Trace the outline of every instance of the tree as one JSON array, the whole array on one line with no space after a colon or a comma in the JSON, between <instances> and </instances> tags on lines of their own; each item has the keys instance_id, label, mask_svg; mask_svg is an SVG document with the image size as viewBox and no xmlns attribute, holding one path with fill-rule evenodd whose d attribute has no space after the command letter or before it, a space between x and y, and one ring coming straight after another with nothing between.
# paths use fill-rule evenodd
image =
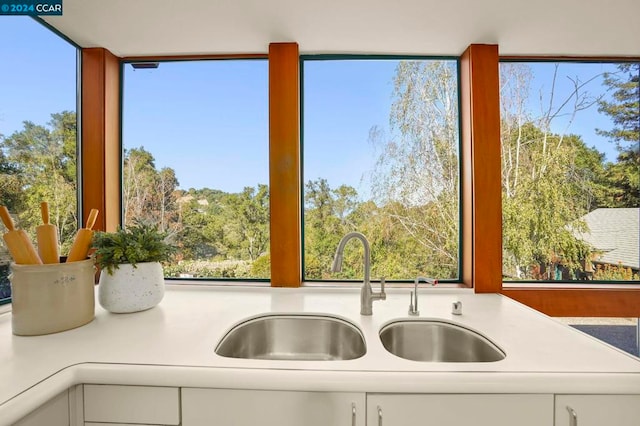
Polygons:
<instances>
[{"instance_id":1,"label":"tree","mask_svg":"<svg viewBox=\"0 0 640 426\"><path fill-rule=\"evenodd\" d=\"M125 150L123 181L123 198L125 218L125 225L137 220L157 225L162 232L168 232L172 235L179 231L179 208L177 202L177 194L176 190L179 183L173 169L165 167L158 171L155 166L155 159L151 153L141 147Z\"/></svg>"},{"instance_id":2,"label":"tree","mask_svg":"<svg viewBox=\"0 0 640 426\"><path fill-rule=\"evenodd\" d=\"M25 120L22 130L2 139L0 147L0 166L2 194L3 200L9 201L19 215L21 227L32 231L41 221L39 205L43 201L48 201L50 210L50 223L57 226L63 252L70 247L77 229L77 200L76 151L76 113L68 111L51 114L51 119L45 127Z\"/></svg>"},{"instance_id":3,"label":"tree","mask_svg":"<svg viewBox=\"0 0 640 426\"><path fill-rule=\"evenodd\" d=\"M174 170L165 166L157 173L157 193L159 204L158 206L159 228L161 232L166 232L175 227L177 223L178 212L176 188L178 187L179 183Z\"/></svg>"},{"instance_id":4,"label":"tree","mask_svg":"<svg viewBox=\"0 0 640 426\"><path fill-rule=\"evenodd\" d=\"M401 252L412 267L412 271L402 271L409 276L424 274L441 278L456 278L458 273L459 207L458 201L459 173L458 153L459 137L458 130L457 75L455 63L448 61L401 61L397 68L394 83L394 101L391 109L390 120L393 136L386 140L376 128L370 132L372 142L377 145L381 153L377 160L372 187L376 203L382 207L380 211L388 220L384 226L399 227L403 232L395 237L403 242Z\"/></svg>"},{"instance_id":5,"label":"tree","mask_svg":"<svg viewBox=\"0 0 640 426\"><path fill-rule=\"evenodd\" d=\"M611 117L615 127L610 130L598 130L599 134L607 137L616 144L619 153L617 163L610 166L608 170L608 177L615 190L612 199L612 207L638 207L640 203L640 63L623 63L618 66L619 72L615 73L606 73L603 84L614 91L612 101L603 100L599 102L599 111Z\"/></svg>"},{"instance_id":6,"label":"tree","mask_svg":"<svg viewBox=\"0 0 640 426\"><path fill-rule=\"evenodd\" d=\"M227 199L225 208L227 220L225 239L233 248L232 253L240 258L254 261L259 257L267 253L269 248L269 191L267 185L259 184L257 188L245 187L242 193L230 195Z\"/></svg>"},{"instance_id":7,"label":"tree","mask_svg":"<svg viewBox=\"0 0 640 426\"><path fill-rule=\"evenodd\" d=\"M136 219L149 222L153 222L151 215L154 198L157 189L155 185L156 177L155 160L152 154L144 149L144 147L130 149L124 151L123 190L123 196L125 224L133 223Z\"/></svg>"},{"instance_id":8,"label":"tree","mask_svg":"<svg viewBox=\"0 0 640 426\"><path fill-rule=\"evenodd\" d=\"M22 186L18 167L10 162L1 148L0 151L0 205L3 205L7 207L9 211L21 211L22 209L21 203L22 199ZM4 139L0 134L0 141ZM1 141L0 146L3 145Z\"/></svg>"},{"instance_id":9,"label":"tree","mask_svg":"<svg viewBox=\"0 0 640 426\"><path fill-rule=\"evenodd\" d=\"M199 204L200 199L190 195L179 198L179 207L180 216L178 221L180 225L178 233L179 256L183 259L187 260L212 258L224 252L223 241L223 222L217 208L211 205L203 206Z\"/></svg>"},{"instance_id":10,"label":"tree","mask_svg":"<svg viewBox=\"0 0 640 426\"><path fill-rule=\"evenodd\" d=\"M331 275L331 267L334 254L341 237L349 231L353 231L358 228L349 217L352 211L357 207L357 191L352 187L343 185L336 189L331 189L326 179L321 178L314 181L308 181L305 185L305 193L304 197L305 207L304 235L305 277L312 279L328 279ZM351 277L352 271L348 256L345 256L342 277Z\"/></svg>"},{"instance_id":11,"label":"tree","mask_svg":"<svg viewBox=\"0 0 640 426\"><path fill-rule=\"evenodd\" d=\"M551 131L552 123L560 116L569 117L569 124L577 112L591 107L597 101L584 90L585 82L572 78L573 91L556 105L551 94L548 104L544 105L540 116L534 117L526 107L532 75L530 67L526 64L509 63L501 65L501 143L503 167L502 182L504 271L509 277L531 278L531 268L558 263L569 268L577 268L589 252L589 247L575 237L573 230L585 230L585 224L577 220L592 209L605 203L607 196L603 164L603 155L596 150L587 147L579 136L568 134L558 134ZM555 87L558 69L556 65L556 71L551 86Z\"/></svg>"}]
</instances>

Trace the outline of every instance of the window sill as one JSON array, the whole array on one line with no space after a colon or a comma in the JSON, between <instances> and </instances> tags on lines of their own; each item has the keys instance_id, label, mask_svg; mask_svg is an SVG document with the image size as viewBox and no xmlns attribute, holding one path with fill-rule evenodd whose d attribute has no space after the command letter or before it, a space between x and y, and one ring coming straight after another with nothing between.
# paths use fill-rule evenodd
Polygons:
<instances>
[{"instance_id":1,"label":"window sill","mask_svg":"<svg viewBox=\"0 0 640 426\"><path fill-rule=\"evenodd\" d=\"M595 289L614 290L640 290L640 283L636 281L628 282L630 283L616 282L607 283L605 282L595 282L591 284L583 282L576 283L547 281L545 282L503 282L503 289L525 290L530 289L545 289L550 290L561 289L565 290L568 289L574 290L587 289L591 290Z\"/></svg>"}]
</instances>

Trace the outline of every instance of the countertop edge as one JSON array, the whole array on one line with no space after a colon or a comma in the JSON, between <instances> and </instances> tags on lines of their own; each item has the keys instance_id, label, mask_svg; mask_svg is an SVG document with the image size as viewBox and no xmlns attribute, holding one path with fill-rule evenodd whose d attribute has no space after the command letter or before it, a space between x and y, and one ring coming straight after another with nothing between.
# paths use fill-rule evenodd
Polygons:
<instances>
[{"instance_id":1,"label":"countertop edge","mask_svg":"<svg viewBox=\"0 0 640 426\"><path fill-rule=\"evenodd\" d=\"M296 391L386 393L529 394L638 394L640 389L640 373L586 373L525 372L521 373L485 372L390 372L368 371L336 371L229 368L189 366L82 363L69 366L51 375L23 392L0 404L0 423L12 424L66 389L79 384L92 384L211 388ZM597 376L597 388L593 383Z\"/></svg>"}]
</instances>

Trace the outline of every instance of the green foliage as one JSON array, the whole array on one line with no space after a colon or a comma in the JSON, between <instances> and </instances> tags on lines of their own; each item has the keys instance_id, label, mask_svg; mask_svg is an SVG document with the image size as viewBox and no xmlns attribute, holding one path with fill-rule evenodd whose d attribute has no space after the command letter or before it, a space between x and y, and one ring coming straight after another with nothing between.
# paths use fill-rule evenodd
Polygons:
<instances>
[{"instance_id":1,"label":"green foliage","mask_svg":"<svg viewBox=\"0 0 640 426\"><path fill-rule=\"evenodd\" d=\"M5 205L11 211L18 211L22 210L21 202L22 188L18 167L11 163L5 155L3 151L0 148L0 205ZM2 135L0 135L0 140L2 139Z\"/></svg>"},{"instance_id":2,"label":"green foliage","mask_svg":"<svg viewBox=\"0 0 640 426\"><path fill-rule=\"evenodd\" d=\"M637 281L640 280L638 273L633 273L632 269L625 267L622 265L597 264L593 277L594 280L613 281L629 281L633 280Z\"/></svg>"},{"instance_id":3,"label":"green foliage","mask_svg":"<svg viewBox=\"0 0 640 426\"><path fill-rule=\"evenodd\" d=\"M372 199L364 201L353 186L339 185L332 188L325 178L307 182L304 187L304 276L308 279L363 279L362 244L348 243L344 253L343 272L335 275L329 270L340 238L350 231L362 231L371 242L372 275L402 280L420 275L454 279L458 277L459 233L458 93L455 63L443 61L401 61L396 71L392 106L390 111L391 135L385 135L377 128L370 129L370 139L378 156L371 180ZM550 124L555 116L572 111L545 111L541 117L532 117L527 110L526 90L532 78L529 68L516 64L506 65L502 85L502 157L504 260L506 274L526 279L533 265L546 265L559 259L568 268L578 267L590 250L574 233L587 230L578 218L597 207L638 207L640 196L638 141L638 79L640 63L622 65L619 72L608 75L604 84L615 90L613 100L600 102L600 111L614 118L614 129L600 132L619 145L620 153L615 163L605 163L603 155L586 144L579 136L553 133ZM125 150L122 193L126 229L131 232L137 219L158 227L144 244L170 237L177 245L176 261L164 268L168 276L186 274L199 277L262 278L270 277L269 189L265 184L246 188L235 194L208 188L181 190L173 169L156 167L154 156L141 147ZM23 129L7 137L0 135L0 203L19 213L20 225L29 229L40 223L39 202L45 200L50 204L52 223L58 226L64 252L70 245L76 230L76 114L67 111L52 115L46 127L25 121ZM147 261L144 250L124 238L121 230L114 234L97 234L109 254L98 256L115 267L121 263ZM599 279L626 279L629 272L604 268ZM577 105L583 97L575 92L575 101L564 105ZM163 253L157 247L150 252Z\"/></svg>"},{"instance_id":4,"label":"green foliage","mask_svg":"<svg viewBox=\"0 0 640 426\"><path fill-rule=\"evenodd\" d=\"M304 224L305 254L305 278L310 279L330 279L332 275L330 270L336 248L341 238L345 233L356 230L356 224L350 221L348 207L352 201L349 194L353 194L356 189L344 187L338 192L332 190L325 178L314 181L309 181L305 186L305 220ZM347 256L341 277L349 277L350 263Z\"/></svg>"},{"instance_id":5,"label":"green foliage","mask_svg":"<svg viewBox=\"0 0 640 426\"><path fill-rule=\"evenodd\" d=\"M623 152L619 154L617 163L608 165L606 171L606 177L611 187L608 194L607 203L607 207L636 207L640 206L640 157L636 154L628 152Z\"/></svg>"},{"instance_id":6,"label":"green foliage","mask_svg":"<svg viewBox=\"0 0 640 426\"><path fill-rule=\"evenodd\" d=\"M97 262L100 268L105 269L111 274L121 264L134 264L145 262L160 262L167 261L176 249L166 241L167 235L159 231L157 226L138 222L125 228L119 228L115 233L99 232L94 233L92 247L96 249L95 253Z\"/></svg>"},{"instance_id":7,"label":"green foliage","mask_svg":"<svg viewBox=\"0 0 640 426\"><path fill-rule=\"evenodd\" d=\"M227 220L224 228L224 239L228 244L228 254L233 257L253 261L268 252L269 242L269 191L267 185L259 184L257 190L251 187L247 187L239 194L230 194L225 200L224 209L227 213Z\"/></svg>"},{"instance_id":8,"label":"green foliage","mask_svg":"<svg viewBox=\"0 0 640 426\"><path fill-rule=\"evenodd\" d=\"M631 189L633 182L625 186L619 183L629 176L621 163L604 164L604 155L593 148L588 148L580 136L551 132L551 122L560 115L571 115L590 106L588 94L582 91L580 86L564 100L560 101L561 107L554 110L551 105L538 117L532 117L526 107L529 85L533 76L528 64L509 64L501 67L502 108L501 117L503 244L503 273L510 278L525 279L537 279L532 272L540 266L555 263L560 259L562 265L572 270L579 270L592 249L576 235L587 230L585 223L579 220L582 216L599 207L619 207L621 199L630 194L636 196L638 187ZM616 182L613 173L622 174Z\"/></svg>"},{"instance_id":9,"label":"green foliage","mask_svg":"<svg viewBox=\"0 0 640 426\"><path fill-rule=\"evenodd\" d=\"M222 260L218 261L210 260L184 260L166 265L163 268L165 276L172 277L216 278L256 278L252 271L253 266L251 262L240 260Z\"/></svg>"},{"instance_id":10,"label":"green foliage","mask_svg":"<svg viewBox=\"0 0 640 426\"><path fill-rule=\"evenodd\" d=\"M270 254L264 254L257 259L251 263L250 277L255 278L264 278L268 279L271 275L270 262Z\"/></svg>"},{"instance_id":11,"label":"green foliage","mask_svg":"<svg viewBox=\"0 0 640 426\"><path fill-rule=\"evenodd\" d=\"M549 263L556 255L561 254L567 266L577 266L589 249L575 237L568 226L570 224L578 230L585 226L575 220L588 212L587 206L590 202L591 192L584 187L583 173L589 171L580 168L576 160L579 156L579 150L585 148L578 137L572 136L567 138L560 144L560 135L546 134L529 122L520 131L521 152L525 157L519 162L522 168L518 184L511 184L511 193L503 192L503 245L505 252L505 258L513 261L512 267L527 271L531 265ZM517 275L516 271L508 275Z\"/></svg>"},{"instance_id":12,"label":"green foliage","mask_svg":"<svg viewBox=\"0 0 640 426\"><path fill-rule=\"evenodd\" d=\"M458 86L456 64L451 61L400 61L394 80L394 100L390 112L391 133L388 137L375 128L370 133L370 139L379 152L372 181L373 196L377 207L372 217L364 219L362 228L374 243L376 256L380 256L382 273L388 276L406 279L420 274L440 278L458 278L459 252L459 179Z\"/></svg>"},{"instance_id":13,"label":"green foliage","mask_svg":"<svg viewBox=\"0 0 640 426\"><path fill-rule=\"evenodd\" d=\"M619 71L615 73L609 73L605 75L604 85L613 90L613 98L611 102L602 99L599 103L599 110L612 118L615 127L610 130L598 130L599 134L607 137L616 144L619 154L617 163L609 166L607 172L607 176L614 191L610 198L609 203L613 207L638 207L640 203L640 63L623 63L618 66Z\"/></svg>"},{"instance_id":14,"label":"green foliage","mask_svg":"<svg viewBox=\"0 0 640 426\"><path fill-rule=\"evenodd\" d=\"M64 111L50 115L51 119L46 126L35 124L29 121L23 122L23 129L5 137L0 136L0 202L8 207L10 211L18 214L20 226L34 237L36 225L41 224L40 205L41 201L48 201L50 210L50 223L57 226L62 253L68 251L73 241L77 228L76 126L76 112Z\"/></svg>"},{"instance_id":15,"label":"green foliage","mask_svg":"<svg viewBox=\"0 0 640 426\"><path fill-rule=\"evenodd\" d=\"M179 220L179 209L176 190L178 183L174 170L169 168L156 169L155 161L151 153L142 147L125 150L123 174L123 199L125 218L125 226L139 219L151 223L156 223L162 232L177 232Z\"/></svg>"},{"instance_id":16,"label":"green foliage","mask_svg":"<svg viewBox=\"0 0 640 426\"><path fill-rule=\"evenodd\" d=\"M614 90L612 103L604 99L599 102L599 111L608 115L612 118L615 126L611 131L599 130L599 133L610 138L617 143L621 151L628 149L635 149L637 152L637 144L639 140L640 130L640 94L639 90L640 80L640 62L634 63L623 63L618 66L619 71L616 73L606 73L603 84Z\"/></svg>"}]
</instances>

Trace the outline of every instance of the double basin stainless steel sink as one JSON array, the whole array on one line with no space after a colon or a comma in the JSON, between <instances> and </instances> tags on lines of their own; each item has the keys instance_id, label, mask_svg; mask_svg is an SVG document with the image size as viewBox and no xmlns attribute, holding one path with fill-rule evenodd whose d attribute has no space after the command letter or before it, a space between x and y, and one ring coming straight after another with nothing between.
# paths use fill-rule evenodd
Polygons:
<instances>
[{"instance_id":1,"label":"double basin stainless steel sink","mask_svg":"<svg viewBox=\"0 0 640 426\"><path fill-rule=\"evenodd\" d=\"M363 334L354 324L336 317L325 315L285 314L270 314L250 319L235 326L222 339L215 350L218 355L233 358L279 360L350 360L359 358L365 355L367 349ZM392 322L381 328L379 335L380 340L385 349L392 354L408 360L427 362L492 362L504 359L506 355L499 347L482 335L463 326L445 321L403 319Z\"/></svg>"}]
</instances>

